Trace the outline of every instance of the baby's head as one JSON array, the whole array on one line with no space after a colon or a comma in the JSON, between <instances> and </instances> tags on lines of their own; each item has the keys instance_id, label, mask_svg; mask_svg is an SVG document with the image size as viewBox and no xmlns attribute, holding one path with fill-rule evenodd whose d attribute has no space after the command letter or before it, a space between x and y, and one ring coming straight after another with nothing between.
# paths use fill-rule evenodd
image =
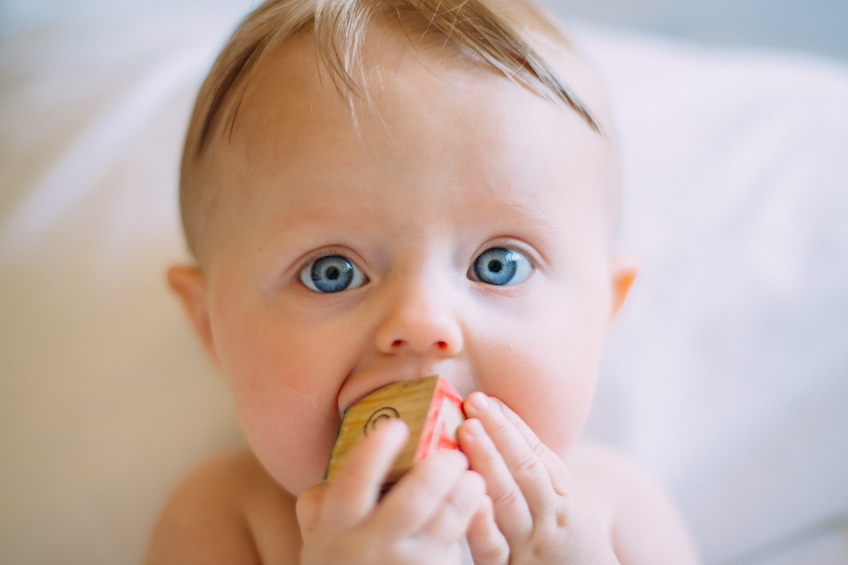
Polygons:
<instances>
[{"instance_id":1,"label":"baby's head","mask_svg":"<svg viewBox=\"0 0 848 565\"><path fill-rule=\"evenodd\" d=\"M291 0L266 2L244 22L221 55L201 91L189 131L183 161L181 200L186 236L199 266L172 269L170 276L210 354L228 378L245 435L261 462L283 486L295 494L321 480L342 410L372 390L393 381L439 373L465 395L477 389L507 402L553 450L564 455L585 421L606 329L632 281L632 271L617 266L611 251L618 206L618 165L606 112L595 77L556 27L536 7L523 1L439 0Z\"/></svg>"}]
</instances>

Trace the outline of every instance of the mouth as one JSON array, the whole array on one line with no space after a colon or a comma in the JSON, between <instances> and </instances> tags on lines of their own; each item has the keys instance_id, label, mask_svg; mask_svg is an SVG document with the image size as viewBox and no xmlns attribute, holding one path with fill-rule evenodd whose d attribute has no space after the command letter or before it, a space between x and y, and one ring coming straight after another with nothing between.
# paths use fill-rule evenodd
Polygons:
<instances>
[{"instance_id":1,"label":"mouth","mask_svg":"<svg viewBox=\"0 0 848 565\"><path fill-rule=\"evenodd\" d=\"M338 404L339 414L342 418L345 412L368 396L383 387L395 383L410 382L431 377L438 377L451 384L463 399L474 390L474 380L466 365L458 363L429 363L423 361L419 363L411 363L404 366L385 367L381 366L366 370L355 371L349 374L338 395Z\"/></svg>"},{"instance_id":2,"label":"mouth","mask_svg":"<svg viewBox=\"0 0 848 565\"><path fill-rule=\"evenodd\" d=\"M380 392L393 387L403 386L402 383L415 383L427 379L441 377L434 372L423 372L408 377L402 376L385 382L379 386L363 392L354 397L341 408L340 415L343 418L345 414L353 407Z\"/></svg>"}]
</instances>

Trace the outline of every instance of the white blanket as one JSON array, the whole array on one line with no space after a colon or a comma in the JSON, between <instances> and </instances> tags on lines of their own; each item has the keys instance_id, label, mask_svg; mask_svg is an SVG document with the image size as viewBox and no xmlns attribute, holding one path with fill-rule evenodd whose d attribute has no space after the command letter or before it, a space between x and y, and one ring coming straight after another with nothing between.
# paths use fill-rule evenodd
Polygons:
<instances>
[{"instance_id":1,"label":"white blanket","mask_svg":"<svg viewBox=\"0 0 848 565\"><path fill-rule=\"evenodd\" d=\"M787 55L706 48L580 26L575 36L606 77L621 133L626 178L622 246L640 258L641 276L611 340L588 433L618 445L657 476L679 503L708 563L759 565L848 563L848 222L848 69L835 63ZM224 384L207 363L164 285L164 268L183 256L176 204L176 174L183 133L195 92L218 46L250 2L216 2L202 9L156 2L131 14L67 10L37 17L21 11L19 32L4 35L0 49L0 477L0 563L139 563L157 510L174 481L200 458L241 441Z\"/></svg>"}]
</instances>

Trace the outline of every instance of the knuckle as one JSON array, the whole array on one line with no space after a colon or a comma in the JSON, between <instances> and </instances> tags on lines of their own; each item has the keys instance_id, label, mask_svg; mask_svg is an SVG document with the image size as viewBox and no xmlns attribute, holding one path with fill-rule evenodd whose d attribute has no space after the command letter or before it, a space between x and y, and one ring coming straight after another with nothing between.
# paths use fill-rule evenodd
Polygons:
<instances>
[{"instance_id":1,"label":"knuckle","mask_svg":"<svg viewBox=\"0 0 848 565\"><path fill-rule=\"evenodd\" d=\"M513 474L520 477L527 477L534 476L538 469L538 460L533 451L527 451L520 454L521 455L517 455L513 463Z\"/></svg>"},{"instance_id":2,"label":"knuckle","mask_svg":"<svg viewBox=\"0 0 848 565\"><path fill-rule=\"evenodd\" d=\"M522 498L521 492L519 488L515 483L512 483L493 495L493 501L496 506L505 507L509 507L514 506L519 503Z\"/></svg>"},{"instance_id":3,"label":"knuckle","mask_svg":"<svg viewBox=\"0 0 848 565\"><path fill-rule=\"evenodd\" d=\"M407 487L407 495L414 501L423 505L434 499L441 499L451 490L451 486L455 485L467 468L467 460L460 452L445 452L434 455L426 460L409 475Z\"/></svg>"},{"instance_id":4,"label":"knuckle","mask_svg":"<svg viewBox=\"0 0 848 565\"><path fill-rule=\"evenodd\" d=\"M480 544L475 552L478 562L487 563L508 563L509 559L509 552L507 547L503 540L490 536L491 538Z\"/></svg>"},{"instance_id":5,"label":"knuckle","mask_svg":"<svg viewBox=\"0 0 848 565\"><path fill-rule=\"evenodd\" d=\"M493 416L491 423L495 434L499 434L506 433L511 426L512 425L505 415L502 410L493 411L494 418Z\"/></svg>"},{"instance_id":6,"label":"knuckle","mask_svg":"<svg viewBox=\"0 0 848 565\"><path fill-rule=\"evenodd\" d=\"M480 504L485 494L485 483L480 475L472 471L466 471L460 479L457 484L448 500L454 510L458 514L463 516L472 514Z\"/></svg>"},{"instance_id":7,"label":"knuckle","mask_svg":"<svg viewBox=\"0 0 848 565\"><path fill-rule=\"evenodd\" d=\"M425 477L419 477L418 480L411 481L407 486L407 491L405 494L408 498L409 507L414 510L427 506L428 502L436 498L440 498L441 494L437 484Z\"/></svg>"}]
</instances>

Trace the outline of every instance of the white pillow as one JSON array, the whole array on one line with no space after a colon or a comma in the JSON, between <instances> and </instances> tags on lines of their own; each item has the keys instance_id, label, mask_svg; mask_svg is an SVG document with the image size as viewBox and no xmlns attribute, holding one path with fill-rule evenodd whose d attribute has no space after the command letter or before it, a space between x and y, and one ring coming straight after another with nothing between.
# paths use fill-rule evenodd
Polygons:
<instances>
[{"instance_id":1,"label":"white pillow","mask_svg":"<svg viewBox=\"0 0 848 565\"><path fill-rule=\"evenodd\" d=\"M614 442L655 473L679 502L710 562L729 559L780 539L790 548L796 532L833 516L847 516L848 490L842 479L846 458L848 338L848 233L841 217L848 209L848 74L840 66L787 56L718 51L583 27L576 36L607 78L624 148L626 192L622 245L641 258L642 275L614 333L589 433ZM155 516L173 482L204 455L241 442L225 385L205 360L164 285L164 268L183 257L176 201L176 178L183 133L195 92L220 43L247 7L220 3L202 10L162 6L148 13L138 7L132 28L122 24L127 13L96 19L29 18L37 24L5 38L0 53L0 365L0 533L0 561L7 563L139 563Z\"/></svg>"},{"instance_id":2,"label":"white pillow","mask_svg":"<svg viewBox=\"0 0 848 565\"><path fill-rule=\"evenodd\" d=\"M724 50L587 29L578 38L606 78L620 128L625 177L622 247L638 256L642 271L609 346L590 432L619 445L661 478L679 501L708 562L755 562L832 531L843 540L830 557L801 558L793 563L843 563L847 561L848 486L845 480L848 458L848 221L848 68L830 62L786 54Z\"/></svg>"}]
</instances>

